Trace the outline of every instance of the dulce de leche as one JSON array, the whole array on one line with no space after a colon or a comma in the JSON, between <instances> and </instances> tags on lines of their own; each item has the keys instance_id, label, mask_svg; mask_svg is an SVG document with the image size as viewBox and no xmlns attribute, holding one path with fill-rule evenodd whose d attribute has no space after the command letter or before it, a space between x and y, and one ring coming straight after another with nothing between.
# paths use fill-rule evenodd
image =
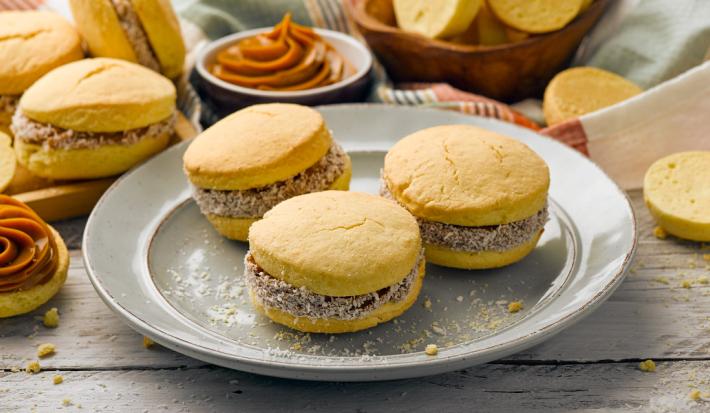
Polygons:
<instances>
[{"instance_id":1,"label":"dulce de leche","mask_svg":"<svg viewBox=\"0 0 710 413\"><path fill-rule=\"evenodd\" d=\"M52 277L58 265L58 251L54 236L46 223L33 211L25 204L9 196L0 194L0 293L11 292L30 288L36 285L44 283Z\"/></svg>"},{"instance_id":2,"label":"dulce de leche","mask_svg":"<svg viewBox=\"0 0 710 413\"><path fill-rule=\"evenodd\" d=\"M354 72L353 68L339 52L311 28L302 26L292 22L290 13L287 13L282 20L271 31L241 40L218 53L217 62L210 70L212 74L223 80L240 86L264 90L285 91L293 91L310 89L335 83L345 78Z\"/></svg>"}]
</instances>

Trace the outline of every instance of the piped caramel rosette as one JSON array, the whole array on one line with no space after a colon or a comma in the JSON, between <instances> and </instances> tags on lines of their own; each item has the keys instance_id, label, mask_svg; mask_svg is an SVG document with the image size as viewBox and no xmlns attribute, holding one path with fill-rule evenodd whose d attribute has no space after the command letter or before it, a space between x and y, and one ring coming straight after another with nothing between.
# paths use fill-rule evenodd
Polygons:
<instances>
[{"instance_id":1,"label":"piped caramel rosette","mask_svg":"<svg viewBox=\"0 0 710 413\"><path fill-rule=\"evenodd\" d=\"M39 216L26 205L6 195L0 195L0 292L6 292L29 288L47 281L53 275L58 263L57 245L49 228Z\"/></svg>"},{"instance_id":2,"label":"piped caramel rosette","mask_svg":"<svg viewBox=\"0 0 710 413\"><path fill-rule=\"evenodd\" d=\"M286 14L281 22L274 27L272 31L244 39L226 48L217 55L217 63L211 68L211 72L220 79L240 86L264 90L287 91L306 90L335 83L350 75L353 71L351 65L326 41L311 28L305 27L292 22L290 14Z\"/></svg>"},{"instance_id":3,"label":"piped caramel rosette","mask_svg":"<svg viewBox=\"0 0 710 413\"><path fill-rule=\"evenodd\" d=\"M57 292L65 280L68 264L68 256L66 248L59 235L25 204L7 195L0 195L0 317L6 317L31 311L47 301Z\"/></svg>"}]
</instances>

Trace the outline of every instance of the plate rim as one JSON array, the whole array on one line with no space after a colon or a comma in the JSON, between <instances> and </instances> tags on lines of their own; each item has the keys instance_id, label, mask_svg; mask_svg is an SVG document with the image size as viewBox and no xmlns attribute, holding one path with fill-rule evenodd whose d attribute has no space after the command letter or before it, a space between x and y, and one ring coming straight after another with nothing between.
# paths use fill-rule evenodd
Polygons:
<instances>
[{"instance_id":1,"label":"plate rim","mask_svg":"<svg viewBox=\"0 0 710 413\"><path fill-rule=\"evenodd\" d=\"M630 263L636 252L638 241L638 228L635 211L627 194L593 161L560 142L539 133L507 122L475 115L465 115L475 117L491 123L499 123L518 128L554 143L575 154L589 163L608 180L618 194L622 196L631 218L631 244L623 260L603 288L570 313L526 334L479 349L443 357L429 358L426 362L414 360L397 363L350 365L313 365L291 362L291 360L243 357L204 346L184 339L154 326L125 307L105 288L92 264L86 246L91 243L92 228L95 224L96 213L104 204L109 195L128 177L147 164L150 160L135 167L117 179L99 200L87 221L82 241L82 256L88 277L97 293L107 306L122 317L135 330L155 338L158 343L176 351L207 362L245 371L279 377L316 380L360 381L365 371L375 374L370 380L388 380L394 377L401 378L420 377L461 368L504 357L544 341L588 315L608 298L618 287L628 271ZM356 104L340 104L319 106L315 109L335 108L353 110L382 107L392 110L440 112L436 107L420 107L370 103ZM350 378L339 374L352 374L361 376ZM384 373L383 377L377 377L375 373ZM476 362L466 361L475 356Z\"/></svg>"}]
</instances>

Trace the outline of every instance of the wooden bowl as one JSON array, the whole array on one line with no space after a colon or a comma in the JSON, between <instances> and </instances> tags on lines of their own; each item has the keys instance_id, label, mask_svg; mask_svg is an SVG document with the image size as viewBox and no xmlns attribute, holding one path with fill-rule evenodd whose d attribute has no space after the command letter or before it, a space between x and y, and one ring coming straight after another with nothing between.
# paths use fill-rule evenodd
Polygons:
<instances>
[{"instance_id":1,"label":"wooden bowl","mask_svg":"<svg viewBox=\"0 0 710 413\"><path fill-rule=\"evenodd\" d=\"M600 18L609 0L597 0L582 14L564 28L558 31L531 37L521 42L492 46L467 45L431 39L418 34L404 31L397 27L391 0L360 0L356 1L345 1L349 14L359 30L392 79L397 82L408 81L445 82L462 89L504 101L515 101L534 96L540 96L550 79L568 63L585 35Z\"/></svg>"}]
</instances>

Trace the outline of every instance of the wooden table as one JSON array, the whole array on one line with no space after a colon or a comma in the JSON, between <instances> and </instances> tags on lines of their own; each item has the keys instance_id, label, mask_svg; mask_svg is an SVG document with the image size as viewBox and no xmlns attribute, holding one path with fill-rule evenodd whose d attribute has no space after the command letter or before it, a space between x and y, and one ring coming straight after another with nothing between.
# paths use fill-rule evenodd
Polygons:
<instances>
[{"instance_id":1,"label":"wooden table","mask_svg":"<svg viewBox=\"0 0 710 413\"><path fill-rule=\"evenodd\" d=\"M493 411L508 412L589 410L618 411L710 411L710 285L694 282L690 288L682 288L682 281L710 275L709 264L702 256L710 253L710 246L670 239L658 240L651 234L654 224L642 202L640 191L630 193L638 217L640 238L637 255L625 282L601 308L580 323L543 344L506 359L461 371L418 379L379 383L302 382L257 376L212 366L160 347L143 348L142 337L130 329L102 303L86 277L79 249L73 249L68 283L52 301L33 314L0 321L0 411L53 411L61 408L67 411L271 411L294 410L331 411ZM57 354L41 360L42 373L12 372L14 366L23 367L36 357L36 346L47 341L57 345ZM71 247L78 248L84 219L58 224ZM55 330L43 327L40 316L51 306L61 311L61 323ZM657 371L651 374L638 370L639 361L649 358L657 361ZM698 388L709 401L691 401L689 393ZM52 385L52 377L60 373L64 378L63 384Z\"/></svg>"}]
</instances>

